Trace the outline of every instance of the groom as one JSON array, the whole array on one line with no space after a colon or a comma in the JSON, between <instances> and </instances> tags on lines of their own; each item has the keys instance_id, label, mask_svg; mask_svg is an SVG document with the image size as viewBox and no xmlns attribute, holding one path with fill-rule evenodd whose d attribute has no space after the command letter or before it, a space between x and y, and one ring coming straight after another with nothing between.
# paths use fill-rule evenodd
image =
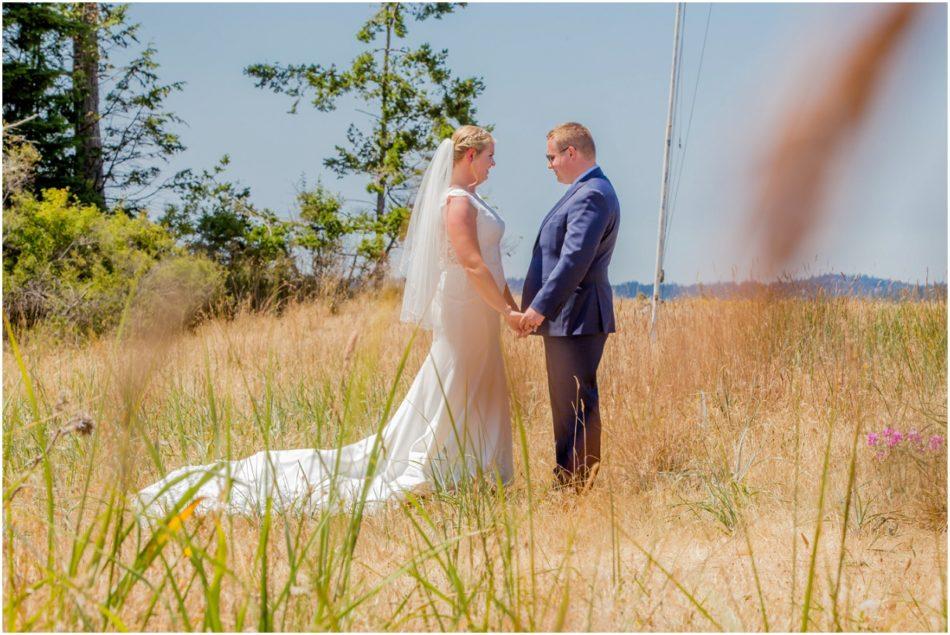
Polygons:
<instances>
[{"instance_id":1,"label":"groom","mask_svg":"<svg viewBox=\"0 0 950 635\"><path fill-rule=\"evenodd\" d=\"M537 333L543 337L549 390L553 417L557 466L554 471L559 486L583 487L593 475L593 467L600 462L601 426L596 375L608 334L615 331L612 293L607 271L619 228L619 202L611 184L597 164L595 144L589 130L580 123L560 124L548 133L546 159L558 182L571 186L543 219L524 284L522 298L522 334Z\"/></svg>"}]
</instances>

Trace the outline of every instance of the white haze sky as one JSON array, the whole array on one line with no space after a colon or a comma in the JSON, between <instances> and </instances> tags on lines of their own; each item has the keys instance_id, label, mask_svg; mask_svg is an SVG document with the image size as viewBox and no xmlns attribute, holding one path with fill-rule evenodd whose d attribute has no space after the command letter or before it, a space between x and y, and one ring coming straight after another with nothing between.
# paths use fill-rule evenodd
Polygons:
<instances>
[{"instance_id":1,"label":"white haze sky","mask_svg":"<svg viewBox=\"0 0 950 635\"><path fill-rule=\"evenodd\" d=\"M612 282L652 281L674 14L673 4L472 4L443 19L410 25L409 43L449 49L449 66L458 76L481 75L487 88L477 102L479 121L495 125L497 167L481 189L507 221L506 275L523 277L539 221L564 191L545 167L545 133L558 122L577 119L590 127L598 145L598 161L615 186L621 202L621 230L610 272ZM345 98L332 113L321 113L302 102L297 115L287 114L291 98L255 88L242 68L256 62L348 64L363 47L353 36L377 5L355 4L148 4L133 4L130 17L141 24L141 39L156 46L163 81L186 81L185 90L169 99L169 107L189 124L179 131L187 148L169 168L210 168L224 152L232 157L228 177L250 187L255 204L289 215L301 180L323 183L353 200L367 198L361 178L336 179L321 163L344 138L348 123L369 124L361 104ZM805 96L835 50L839 50L883 7L857 4L713 4L701 74L697 74L709 4L689 4L686 15L681 122L678 138L687 148L674 209L665 270L667 282L691 283L746 278L755 270L740 230L766 141L775 133L783 108ZM793 270L798 276L832 272L859 273L908 281L947 280L947 7L929 4L920 13L892 65L867 125L846 149L828 203L829 215ZM685 127L697 85L690 136Z\"/></svg>"}]
</instances>

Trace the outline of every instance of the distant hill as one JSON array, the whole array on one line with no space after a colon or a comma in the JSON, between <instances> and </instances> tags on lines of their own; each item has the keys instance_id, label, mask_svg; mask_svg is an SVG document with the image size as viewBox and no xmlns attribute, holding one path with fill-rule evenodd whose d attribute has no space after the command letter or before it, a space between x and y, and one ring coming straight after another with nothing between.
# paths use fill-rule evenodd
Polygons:
<instances>
[{"instance_id":1,"label":"distant hill","mask_svg":"<svg viewBox=\"0 0 950 635\"><path fill-rule=\"evenodd\" d=\"M803 297L812 297L820 293L832 296L848 296L903 300L918 300L927 297L947 297L947 283L932 283L928 286L919 285L862 275L848 276L841 274L826 274L801 280L784 280L766 284L755 281L703 283L688 285L665 283L661 285L662 298L669 300L685 297L717 297L724 298L747 297L761 293L767 289L785 295ZM633 298L640 294L650 298L653 284L630 281L613 285L614 294L621 297ZM520 293L524 282L523 278L512 278L507 281L513 293Z\"/></svg>"}]
</instances>

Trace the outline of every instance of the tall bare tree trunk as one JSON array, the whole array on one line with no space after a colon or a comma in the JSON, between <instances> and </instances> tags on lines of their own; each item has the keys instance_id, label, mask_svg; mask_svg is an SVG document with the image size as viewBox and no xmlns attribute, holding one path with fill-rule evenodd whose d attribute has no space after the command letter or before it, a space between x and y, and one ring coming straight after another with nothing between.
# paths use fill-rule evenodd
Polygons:
<instances>
[{"instance_id":1,"label":"tall bare tree trunk","mask_svg":"<svg viewBox=\"0 0 950 635\"><path fill-rule=\"evenodd\" d=\"M392 36L397 14L401 7L397 2L387 6L388 12L386 24L386 40L383 52L383 64L382 79L380 87L381 93L380 119L381 123L380 142L380 166L382 171L389 143L387 124L389 120L388 103L390 82L389 75L390 59L392 48ZM370 279L373 286L380 286L388 267L388 261L389 247L379 255L372 268ZM377 219L381 219L386 213L386 193L389 186L385 172L377 175L378 190L376 204L376 213Z\"/></svg>"},{"instance_id":2,"label":"tall bare tree trunk","mask_svg":"<svg viewBox=\"0 0 950 635\"><path fill-rule=\"evenodd\" d=\"M99 119L99 51L98 34L99 8L97 3L84 3L78 6L82 27L73 39L73 84L76 96L76 127L78 171L88 191L95 194L101 204L105 203L102 146Z\"/></svg>"}]
</instances>

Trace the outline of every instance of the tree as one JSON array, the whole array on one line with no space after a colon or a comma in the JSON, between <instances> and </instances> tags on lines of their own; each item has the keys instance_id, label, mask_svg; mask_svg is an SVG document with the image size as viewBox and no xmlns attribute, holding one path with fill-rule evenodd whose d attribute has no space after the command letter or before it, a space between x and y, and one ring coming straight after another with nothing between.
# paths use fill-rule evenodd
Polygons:
<instances>
[{"instance_id":1,"label":"tree","mask_svg":"<svg viewBox=\"0 0 950 635\"><path fill-rule=\"evenodd\" d=\"M301 190L297 196L300 221L294 224L295 231L294 244L309 254L310 272L315 281L320 281L328 275L342 276L343 240L356 230L356 223L344 211L345 202L342 197L333 194L319 182L314 188Z\"/></svg>"},{"instance_id":2,"label":"tree","mask_svg":"<svg viewBox=\"0 0 950 635\"><path fill-rule=\"evenodd\" d=\"M100 205L105 203L105 183L103 171L103 151L99 115L99 66L100 60L98 36L99 16L98 4L84 3L77 8L79 25L73 38L73 91L75 99L74 128L76 137L77 167L78 176L84 184L83 190L94 194Z\"/></svg>"},{"instance_id":3,"label":"tree","mask_svg":"<svg viewBox=\"0 0 950 635\"><path fill-rule=\"evenodd\" d=\"M368 105L373 123L366 129L351 123L346 133L347 145L335 147L335 154L324 161L325 166L341 177L355 174L367 177L366 190L375 197L375 205L356 214L354 230L362 235L356 250L361 259L360 274L369 273L372 279L378 281L387 268L389 254L403 234L410 212L411 195L423 164L441 140L450 135L457 125L475 122L474 100L485 88L479 77L454 78L447 65L448 50L436 51L424 43L413 49L403 42L408 36L407 22L441 18L456 8L449 3L427 4L384 3L356 34L357 39L370 47L355 58L346 70L314 64L285 65L277 64L253 64L243 72L255 80L255 86L294 98L290 111L294 114L301 99L308 95L315 109L325 112L333 110L339 97L352 93Z\"/></svg>"},{"instance_id":4,"label":"tree","mask_svg":"<svg viewBox=\"0 0 950 635\"><path fill-rule=\"evenodd\" d=\"M204 256L222 266L227 271L226 288L234 303L248 301L253 308L278 305L295 291L298 274L292 253L293 223L280 220L272 210L256 208L250 200L250 189L222 177L230 162L226 154L212 170L204 170L197 175L188 170L175 186L181 203L168 205L159 223L194 254Z\"/></svg>"},{"instance_id":5,"label":"tree","mask_svg":"<svg viewBox=\"0 0 950 635\"><path fill-rule=\"evenodd\" d=\"M6 123L17 125L17 132L35 148L41 159L35 169L32 185L36 192L48 187L74 187L74 164L68 157L73 145L71 113L74 107L69 74L72 21L61 5L41 3L4 3L3 8L3 118Z\"/></svg>"},{"instance_id":6,"label":"tree","mask_svg":"<svg viewBox=\"0 0 950 635\"><path fill-rule=\"evenodd\" d=\"M15 132L16 128L24 122L14 122L9 124L3 123L2 186L3 191L2 202L4 210L13 196L24 192L32 181L34 177L35 167L39 160L39 155L36 149Z\"/></svg>"},{"instance_id":7,"label":"tree","mask_svg":"<svg viewBox=\"0 0 950 635\"><path fill-rule=\"evenodd\" d=\"M158 79L154 48L148 45L120 67L113 63L116 54L138 44L138 24L129 24L126 5L77 3L73 4L7 3L3 5L3 113L5 122L28 120L17 131L40 152L33 188L37 192L49 187L66 187L82 201L119 207L128 210L140 208L151 195L175 182L174 177L159 184L160 164L184 148L178 136L169 129L182 121L164 107L168 96L184 87L180 82L164 84Z\"/></svg>"},{"instance_id":8,"label":"tree","mask_svg":"<svg viewBox=\"0 0 950 635\"><path fill-rule=\"evenodd\" d=\"M184 122L179 117L166 109L165 101L173 94L184 89L184 82L162 83L158 75L159 64L155 60L157 50L151 45L146 46L126 64L117 67L111 60L115 51L128 49L138 42L139 24L129 24L127 16L128 5L102 5L99 38L102 54L100 73L108 89L100 115L104 125L103 158L104 179L107 185L107 201L127 209L141 209L150 198L160 191L174 187L188 174L185 170L160 181L161 165L186 148L171 128Z\"/></svg>"}]
</instances>

